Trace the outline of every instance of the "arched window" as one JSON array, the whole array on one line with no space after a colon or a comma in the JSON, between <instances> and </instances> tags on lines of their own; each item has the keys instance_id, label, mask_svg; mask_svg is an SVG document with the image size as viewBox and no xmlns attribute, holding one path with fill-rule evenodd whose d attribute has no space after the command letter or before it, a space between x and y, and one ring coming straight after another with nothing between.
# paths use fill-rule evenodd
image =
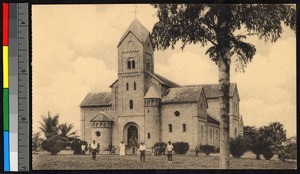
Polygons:
<instances>
[{"instance_id":1,"label":"arched window","mask_svg":"<svg viewBox=\"0 0 300 174\"><path fill-rule=\"evenodd\" d=\"M151 137L151 136L149 132L148 131L147 138L150 139Z\"/></svg>"},{"instance_id":2,"label":"arched window","mask_svg":"<svg viewBox=\"0 0 300 174\"><path fill-rule=\"evenodd\" d=\"M135 69L135 62L136 61L132 60L132 69Z\"/></svg>"},{"instance_id":3,"label":"arched window","mask_svg":"<svg viewBox=\"0 0 300 174\"><path fill-rule=\"evenodd\" d=\"M136 82L134 82L134 90L136 90Z\"/></svg>"},{"instance_id":4,"label":"arched window","mask_svg":"<svg viewBox=\"0 0 300 174\"><path fill-rule=\"evenodd\" d=\"M172 132L172 124L169 124L168 126L169 128L169 132Z\"/></svg>"},{"instance_id":5,"label":"arched window","mask_svg":"<svg viewBox=\"0 0 300 174\"><path fill-rule=\"evenodd\" d=\"M127 61L127 68L130 69L131 69L131 61Z\"/></svg>"},{"instance_id":6,"label":"arched window","mask_svg":"<svg viewBox=\"0 0 300 174\"><path fill-rule=\"evenodd\" d=\"M235 137L237 137L237 129L236 127L234 133Z\"/></svg>"},{"instance_id":7,"label":"arched window","mask_svg":"<svg viewBox=\"0 0 300 174\"><path fill-rule=\"evenodd\" d=\"M216 139L218 139L219 135L219 133L217 129L216 131Z\"/></svg>"},{"instance_id":8,"label":"arched window","mask_svg":"<svg viewBox=\"0 0 300 174\"><path fill-rule=\"evenodd\" d=\"M184 124L186 123L182 124L183 132L186 132L186 124Z\"/></svg>"},{"instance_id":9,"label":"arched window","mask_svg":"<svg viewBox=\"0 0 300 174\"><path fill-rule=\"evenodd\" d=\"M201 125L201 135L202 139L203 137L204 131L203 133L204 129L203 131L203 125Z\"/></svg>"},{"instance_id":10,"label":"arched window","mask_svg":"<svg viewBox=\"0 0 300 174\"><path fill-rule=\"evenodd\" d=\"M130 100L129 103L129 108L132 109L133 109L133 100Z\"/></svg>"},{"instance_id":11,"label":"arched window","mask_svg":"<svg viewBox=\"0 0 300 174\"><path fill-rule=\"evenodd\" d=\"M130 84L126 83L126 88L127 92L129 89L129 85Z\"/></svg>"},{"instance_id":12,"label":"arched window","mask_svg":"<svg viewBox=\"0 0 300 174\"><path fill-rule=\"evenodd\" d=\"M147 59L146 64L146 68L149 72L150 70L151 67L150 66L150 61L151 60Z\"/></svg>"}]
</instances>

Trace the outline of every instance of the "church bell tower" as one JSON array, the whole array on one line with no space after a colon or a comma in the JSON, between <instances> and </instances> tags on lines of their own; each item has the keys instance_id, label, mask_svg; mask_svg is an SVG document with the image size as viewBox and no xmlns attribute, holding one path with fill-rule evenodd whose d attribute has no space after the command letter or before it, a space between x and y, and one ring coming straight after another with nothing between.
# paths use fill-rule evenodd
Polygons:
<instances>
[{"instance_id":1,"label":"church bell tower","mask_svg":"<svg viewBox=\"0 0 300 174\"><path fill-rule=\"evenodd\" d=\"M150 35L148 31L136 18L130 25L121 38L117 46L118 48L118 74L119 90L119 110L118 116L131 116L144 115L144 96L147 90L145 84L145 73L153 73L154 69L153 64L153 47L150 39Z\"/></svg>"}]
</instances>

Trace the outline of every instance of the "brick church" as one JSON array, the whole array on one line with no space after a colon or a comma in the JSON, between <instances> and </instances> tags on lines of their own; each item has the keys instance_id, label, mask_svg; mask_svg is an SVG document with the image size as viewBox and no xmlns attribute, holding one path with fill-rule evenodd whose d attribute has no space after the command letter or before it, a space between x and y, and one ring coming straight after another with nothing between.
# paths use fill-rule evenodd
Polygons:
<instances>
[{"instance_id":1,"label":"brick church","mask_svg":"<svg viewBox=\"0 0 300 174\"><path fill-rule=\"evenodd\" d=\"M143 141L149 150L156 142L166 142L170 141L175 142L183 141L189 143L191 149L200 144L206 144L213 145L218 149L220 136L219 121L218 84L207 84L187 86L182 86L167 79L155 73L154 68L153 46L151 43L149 32L136 18L130 25L121 38L117 46L118 50L118 79L110 85L111 92L90 93L86 96L80 105L81 111L81 138L90 144L94 140L102 146L100 147L106 149L111 142L117 148L121 141L131 147ZM230 91L230 137L235 137L243 134L243 121L239 111L239 97L237 84L231 82Z\"/></svg>"}]
</instances>

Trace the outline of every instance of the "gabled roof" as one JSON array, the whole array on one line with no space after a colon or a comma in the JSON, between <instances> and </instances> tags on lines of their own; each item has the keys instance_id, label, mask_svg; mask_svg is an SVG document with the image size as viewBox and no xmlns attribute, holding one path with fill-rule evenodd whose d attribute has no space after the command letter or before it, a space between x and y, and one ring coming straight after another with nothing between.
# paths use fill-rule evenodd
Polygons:
<instances>
[{"instance_id":1,"label":"gabled roof","mask_svg":"<svg viewBox=\"0 0 300 174\"><path fill-rule=\"evenodd\" d=\"M81 103L80 105L81 107L90 106L107 106L111 105L111 93L109 92L103 92L99 93L91 93L87 94L87 95Z\"/></svg>"},{"instance_id":2,"label":"gabled roof","mask_svg":"<svg viewBox=\"0 0 300 174\"><path fill-rule=\"evenodd\" d=\"M195 87L191 86L183 86L181 87L169 88L165 95L162 99L162 103L172 103L189 102L197 102L198 100L198 98L202 89L202 87L196 86Z\"/></svg>"},{"instance_id":3,"label":"gabled roof","mask_svg":"<svg viewBox=\"0 0 300 174\"><path fill-rule=\"evenodd\" d=\"M104 122L103 121L109 122L107 121L114 121L113 118L112 118L104 113L105 112L100 112L100 113L96 115L92 120L91 118L91 122L102 122L100 121Z\"/></svg>"},{"instance_id":4,"label":"gabled roof","mask_svg":"<svg viewBox=\"0 0 300 174\"><path fill-rule=\"evenodd\" d=\"M150 72L145 72L148 74L152 77L160 82L160 83L169 87L177 87L181 86L172 81L167 79L167 78L161 76L161 75L149 73Z\"/></svg>"},{"instance_id":5,"label":"gabled roof","mask_svg":"<svg viewBox=\"0 0 300 174\"><path fill-rule=\"evenodd\" d=\"M153 86L151 86L144 97L145 99L156 98L161 98L161 97L158 92L156 88Z\"/></svg>"},{"instance_id":6,"label":"gabled roof","mask_svg":"<svg viewBox=\"0 0 300 174\"><path fill-rule=\"evenodd\" d=\"M148 36L149 36L150 32L141 24L139 20L135 19L133 21L122 36L117 46L119 46L122 42L124 39L128 34L130 31L143 45L146 41Z\"/></svg>"},{"instance_id":7,"label":"gabled roof","mask_svg":"<svg viewBox=\"0 0 300 174\"><path fill-rule=\"evenodd\" d=\"M214 123L215 124L219 124L219 121L218 121L212 117L208 114L207 115L207 122Z\"/></svg>"},{"instance_id":8,"label":"gabled roof","mask_svg":"<svg viewBox=\"0 0 300 174\"><path fill-rule=\"evenodd\" d=\"M219 84L205 84L201 85L190 85L190 87L203 87L204 91L205 94L207 99L212 98L219 98ZM235 91L237 87L236 83L231 83L230 86L229 93L229 97L233 97L234 91Z\"/></svg>"}]
</instances>

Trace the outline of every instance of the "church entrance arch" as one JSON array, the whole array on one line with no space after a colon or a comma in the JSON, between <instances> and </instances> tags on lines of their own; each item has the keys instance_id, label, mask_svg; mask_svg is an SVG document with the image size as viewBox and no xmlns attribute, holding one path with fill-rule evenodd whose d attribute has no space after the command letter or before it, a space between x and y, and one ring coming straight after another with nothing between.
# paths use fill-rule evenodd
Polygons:
<instances>
[{"instance_id":1,"label":"church entrance arch","mask_svg":"<svg viewBox=\"0 0 300 174\"><path fill-rule=\"evenodd\" d=\"M124 138L125 144L126 142L129 147L137 146L139 141L139 131L138 131L139 129L137 124L133 122L131 122L127 124L124 127Z\"/></svg>"}]
</instances>

